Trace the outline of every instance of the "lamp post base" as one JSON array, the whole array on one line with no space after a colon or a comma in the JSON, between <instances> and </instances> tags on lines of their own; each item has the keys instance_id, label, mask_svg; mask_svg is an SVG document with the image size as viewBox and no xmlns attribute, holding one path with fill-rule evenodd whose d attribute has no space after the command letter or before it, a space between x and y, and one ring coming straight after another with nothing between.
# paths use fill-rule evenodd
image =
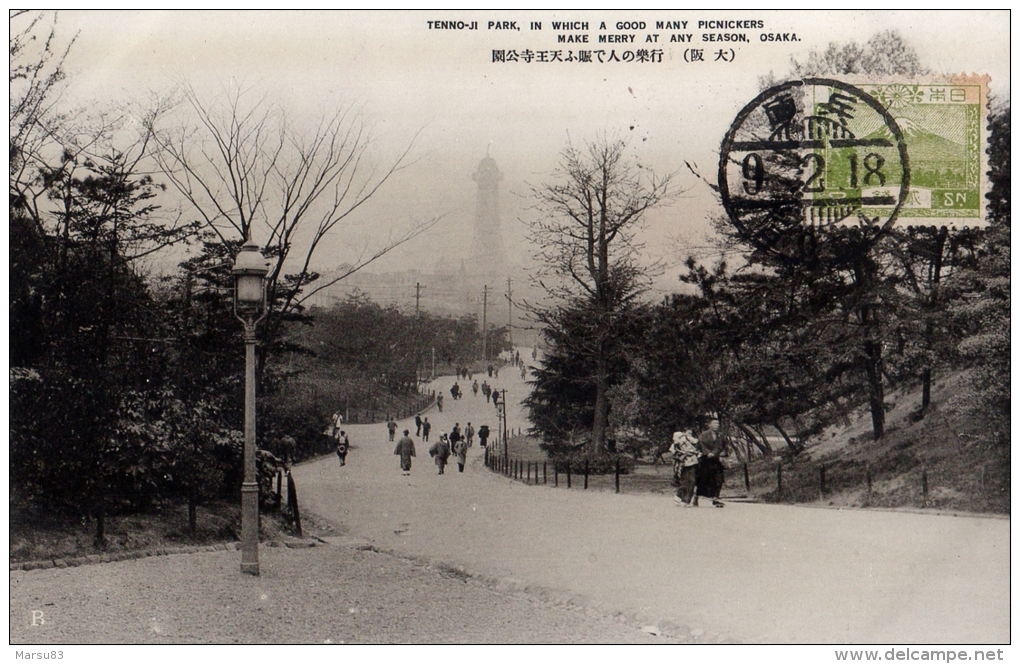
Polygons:
<instances>
[{"instance_id":1,"label":"lamp post base","mask_svg":"<svg viewBox=\"0 0 1020 664\"><path fill-rule=\"evenodd\" d=\"M258 548L258 485L254 482L243 482L241 492L242 497L241 514L242 521L241 546L242 555L241 566L241 572L255 575L259 575Z\"/></svg>"}]
</instances>

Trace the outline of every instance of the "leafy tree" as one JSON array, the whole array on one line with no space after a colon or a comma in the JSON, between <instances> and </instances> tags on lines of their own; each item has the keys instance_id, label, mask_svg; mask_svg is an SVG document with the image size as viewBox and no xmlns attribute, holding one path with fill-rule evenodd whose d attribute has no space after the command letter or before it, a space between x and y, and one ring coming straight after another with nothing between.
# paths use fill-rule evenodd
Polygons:
<instances>
[{"instance_id":1,"label":"leafy tree","mask_svg":"<svg viewBox=\"0 0 1020 664\"><path fill-rule=\"evenodd\" d=\"M132 139L122 118L107 112L60 114L54 112L66 49L58 50L55 27L45 28L46 17L16 12L11 17L10 207L11 242L16 254L11 267L12 366L17 367L11 378L11 479L17 500L60 510L73 510L97 517L97 542L104 542L103 515L111 497L142 496L159 481L161 464L134 446L142 426L136 421L138 397L162 386L162 361L159 311L140 266L143 258L188 238L194 229L162 211L154 201L161 188L138 166L148 148L146 132Z\"/></svg>"},{"instance_id":2,"label":"leafy tree","mask_svg":"<svg viewBox=\"0 0 1020 664\"><path fill-rule=\"evenodd\" d=\"M952 284L963 296L954 302L952 313L965 332L957 348L972 371L967 388L957 399L962 407L986 420L997 441L1008 444L1010 435L1010 260L1011 256L1010 241L1010 108L1008 104L994 112L990 118L989 177L992 186L988 196L987 219L989 223L978 251L977 259L969 269L962 270Z\"/></svg>"},{"instance_id":3,"label":"leafy tree","mask_svg":"<svg viewBox=\"0 0 1020 664\"><path fill-rule=\"evenodd\" d=\"M593 449L592 441L597 385L591 378L596 368L594 355L589 351L596 345L598 332L594 323L590 304L587 300L577 299L545 313L544 337L546 345L542 364L532 370L532 391L524 401L532 426L532 432L541 438L540 446L556 458L581 452L602 472L610 468L603 457L606 451L622 451L617 444L633 452L641 451L642 446L631 433L632 422L628 416L628 378L632 371L632 348L641 342L649 312L645 305L635 303L616 313L612 335L604 346L608 360L606 366L609 388L607 399L612 404L614 417L607 422L616 425L607 429L606 448Z\"/></svg>"},{"instance_id":4,"label":"leafy tree","mask_svg":"<svg viewBox=\"0 0 1020 664\"><path fill-rule=\"evenodd\" d=\"M574 396L591 395L590 450L597 455L605 451L610 408L609 391L614 383L614 339L627 313L644 287L645 272L637 262L638 245L635 238L646 212L666 199L672 176L658 177L637 165L628 163L626 143L602 136L580 148L567 144L553 182L532 189L539 217L531 226L531 237L543 267L539 282L559 302L547 308L534 308L534 315L545 328L548 342L556 347L549 353L561 356L567 364L585 374L559 378L547 370L537 376L536 394L553 394L546 381L568 380L578 384ZM545 418L533 409L533 415L541 421Z\"/></svg>"},{"instance_id":5,"label":"leafy tree","mask_svg":"<svg viewBox=\"0 0 1020 664\"><path fill-rule=\"evenodd\" d=\"M805 62L791 61L791 73L794 78L820 76L862 74L877 75L894 75L917 76L928 74L929 70L923 66L914 49L895 31L883 31L872 36L863 46L852 40L842 45L832 41L824 51L812 51Z\"/></svg>"}]
</instances>

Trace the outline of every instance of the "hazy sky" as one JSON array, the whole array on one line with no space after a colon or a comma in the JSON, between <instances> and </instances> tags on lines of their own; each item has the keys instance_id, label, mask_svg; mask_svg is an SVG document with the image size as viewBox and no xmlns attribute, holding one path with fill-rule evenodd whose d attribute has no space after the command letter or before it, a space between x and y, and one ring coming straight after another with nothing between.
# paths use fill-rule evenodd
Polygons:
<instances>
[{"instance_id":1,"label":"hazy sky","mask_svg":"<svg viewBox=\"0 0 1020 664\"><path fill-rule=\"evenodd\" d=\"M146 90L165 91L184 79L206 96L240 84L264 92L299 120L341 103L360 107L374 138L372 157L380 165L397 154L420 129L414 154L419 161L392 181L360 215L354 226L334 236L316 263L326 269L344 261L349 246L371 242L378 229L405 224L409 218L447 214L436 231L388 257L377 269L431 268L440 256L464 254L470 246L475 185L470 176L488 149L503 172L501 220L512 261L524 255L524 224L530 216L529 185L547 181L567 140L582 142L600 132L629 139L636 161L658 173L679 171L678 183L686 192L670 206L650 215L645 239L650 253L672 265L664 279L674 282L683 255L703 244L708 218L722 213L715 194L683 166L686 159L708 177L715 173L720 142L737 112L759 92L759 77L789 72L791 57L801 60L830 42L865 41L878 31L897 30L916 50L923 64L940 73L988 73L993 95L1009 98L1009 12L833 12L681 11L611 12L594 10L562 12L421 11L362 12L60 12L58 30L64 37L80 32L68 60L68 103L101 104L144 96ZM493 62L493 49L540 52L598 50L635 53L639 49L662 49L661 62ZM698 21L763 21L764 28L699 29ZM430 29L428 21L477 21L478 30ZM702 42L704 33L745 34L749 43ZM634 43L598 43L599 34L634 35ZM588 29L553 30L552 21L587 21ZM761 42L761 33L796 34L796 42ZM557 34L587 35L590 43L557 43ZM656 29L655 21L688 21L686 29ZM690 48L703 49L704 62L686 62ZM489 29L489 22L516 22L518 30ZM695 43L669 43L675 34L690 34ZM644 29L617 28L617 22L645 23ZM719 51L732 49L733 61L716 60ZM529 30L531 22L542 22L542 30Z\"/></svg>"}]
</instances>

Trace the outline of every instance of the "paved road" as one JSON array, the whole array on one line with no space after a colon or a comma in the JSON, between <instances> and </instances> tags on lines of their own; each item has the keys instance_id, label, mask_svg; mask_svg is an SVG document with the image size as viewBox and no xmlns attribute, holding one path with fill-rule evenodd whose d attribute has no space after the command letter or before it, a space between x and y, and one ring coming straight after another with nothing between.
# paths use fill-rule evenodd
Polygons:
<instances>
[{"instance_id":1,"label":"paved road","mask_svg":"<svg viewBox=\"0 0 1020 664\"><path fill-rule=\"evenodd\" d=\"M1009 520L731 503L725 509L679 509L663 496L621 494L527 486L487 472L476 445L465 472L438 476L422 442L410 477L402 476L384 425L349 426L354 449L342 469L333 457L301 465L295 473L303 506L382 548L456 564L477 575L527 587L544 596L572 596L610 613L620 612L636 624L658 624L664 631L705 640L794 643L1009 643ZM434 438L457 422L495 425L494 408L468 390L462 400L445 399L445 412L428 411ZM505 369L496 385L507 388L511 404L510 427L526 426L517 404L527 389L517 373ZM451 377L437 380L436 389L448 390Z\"/></svg>"}]
</instances>

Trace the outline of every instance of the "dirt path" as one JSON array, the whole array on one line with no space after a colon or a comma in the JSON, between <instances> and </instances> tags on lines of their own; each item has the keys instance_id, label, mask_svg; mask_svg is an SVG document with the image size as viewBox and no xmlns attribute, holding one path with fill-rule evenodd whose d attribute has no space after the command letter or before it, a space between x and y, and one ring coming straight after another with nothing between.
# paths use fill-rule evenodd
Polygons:
<instances>
[{"instance_id":1,"label":"dirt path","mask_svg":"<svg viewBox=\"0 0 1020 664\"><path fill-rule=\"evenodd\" d=\"M669 498L528 486L488 472L476 443L465 472L437 475L424 443L416 439L418 455L410 477L402 477L383 424L349 427L354 448L344 469L332 457L302 465L295 472L303 508L341 525L351 534L400 553L444 561L484 577L511 582L547 594L578 597L610 613L620 611L636 624L657 624L668 633L755 642L880 643L1004 643L1009 641L1009 520L850 510L832 510L730 503L725 509L678 509ZM495 410L462 382L466 397L456 402L449 398L450 377L434 385L446 393L444 413L428 410L433 440L457 422L496 425ZM526 389L518 373L506 369L495 383L509 392L511 427L526 426L518 405ZM399 423L415 437L413 421Z\"/></svg>"},{"instance_id":2,"label":"dirt path","mask_svg":"<svg viewBox=\"0 0 1020 664\"><path fill-rule=\"evenodd\" d=\"M14 644L199 644L516 643L660 643L664 640L580 606L559 605L520 593L505 592L411 560L339 544L304 549L260 547L260 577L239 573L239 551L166 556L73 568L10 572L10 642Z\"/></svg>"}]
</instances>

